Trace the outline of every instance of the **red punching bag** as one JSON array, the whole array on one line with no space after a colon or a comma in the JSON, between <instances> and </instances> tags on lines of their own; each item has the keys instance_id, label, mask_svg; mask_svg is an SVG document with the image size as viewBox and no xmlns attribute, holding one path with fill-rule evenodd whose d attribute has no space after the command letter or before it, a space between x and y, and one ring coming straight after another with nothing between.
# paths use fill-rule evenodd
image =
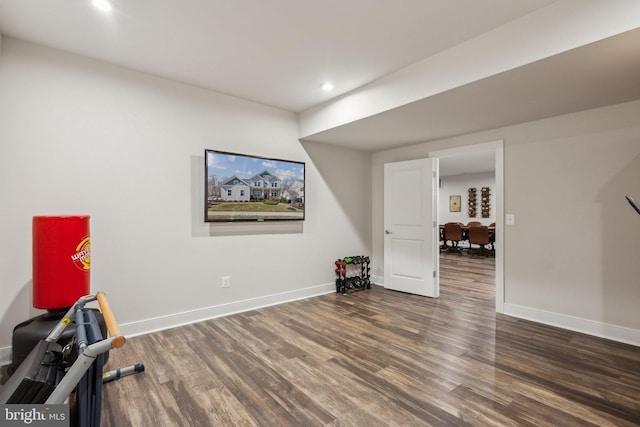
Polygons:
<instances>
[{"instance_id":1,"label":"red punching bag","mask_svg":"<svg viewBox=\"0 0 640 427\"><path fill-rule=\"evenodd\" d=\"M90 294L90 248L89 215L75 215L73 216L33 216L33 304L34 308L53 310L71 307L79 297Z\"/></svg>"}]
</instances>

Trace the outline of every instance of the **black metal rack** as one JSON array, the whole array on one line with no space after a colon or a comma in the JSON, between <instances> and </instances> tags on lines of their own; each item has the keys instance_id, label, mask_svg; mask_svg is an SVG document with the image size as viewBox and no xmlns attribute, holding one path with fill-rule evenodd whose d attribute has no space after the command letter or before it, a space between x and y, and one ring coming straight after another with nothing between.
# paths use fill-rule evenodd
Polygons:
<instances>
[{"instance_id":1,"label":"black metal rack","mask_svg":"<svg viewBox=\"0 0 640 427\"><path fill-rule=\"evenodd\" d=\"M367 289L371 289L370 272L370 258L367 256L350 256L335 261L336 269L335 268L336 278L336 292L344 294L351 290Z\"/></svg>"}]
</instances>

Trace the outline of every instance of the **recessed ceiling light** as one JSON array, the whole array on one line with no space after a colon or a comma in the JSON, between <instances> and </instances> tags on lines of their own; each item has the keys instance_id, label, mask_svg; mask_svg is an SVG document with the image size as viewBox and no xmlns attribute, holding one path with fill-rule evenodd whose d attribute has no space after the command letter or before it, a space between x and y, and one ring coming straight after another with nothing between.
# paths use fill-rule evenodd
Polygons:
<instances>
[{"instance_id":1,"label":"recessed ceiling light","mask_svg":"<svg viewBox=\"0 0 640 427\"><path fill-rule=\"evenodd\" d=\"M113 7L112 3L108 0L92 0L92 4L98 9L102 11L108 12L112 10L114 8Z\"/></svg>"},{"instance_id":2,"label":"recessed ceiling light","mask_svg":"<svg viewBox=\"0 0 640 427\"><path fill-rule=\"evenodd\" d=\"M333 90L334 86L333 84L327 82L322 85L322 90L326 92Z\"/></svg>"}]
</instances>

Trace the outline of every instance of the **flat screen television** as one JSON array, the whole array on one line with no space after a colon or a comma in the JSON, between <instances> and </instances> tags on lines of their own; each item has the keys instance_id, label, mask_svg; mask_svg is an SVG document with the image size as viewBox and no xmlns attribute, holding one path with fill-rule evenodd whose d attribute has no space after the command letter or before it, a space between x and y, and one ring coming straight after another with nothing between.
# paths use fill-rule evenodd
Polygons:
<instances>
[{"instance_id":1,"label":"flat screen television","mask_svg":"<svg viewBox=\"0 0 640 427\"><path fill-rule=\"evenodd\" d=\"M205 149L205 189L204 222L269 221L300 221L305 219L305 162L277 159Z\"/></svg>"}]
</instances>

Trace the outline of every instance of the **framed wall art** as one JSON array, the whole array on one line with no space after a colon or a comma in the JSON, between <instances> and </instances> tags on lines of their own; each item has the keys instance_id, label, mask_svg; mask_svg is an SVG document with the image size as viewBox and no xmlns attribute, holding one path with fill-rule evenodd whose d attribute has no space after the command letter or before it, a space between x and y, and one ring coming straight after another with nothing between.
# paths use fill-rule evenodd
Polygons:
<instances>
[{"instance_id":1,"label":"framed wall art","mask_svg":"<svg viewBox=\"0 0 640 427\"><path fill-rule=\"evenodd\" d=\"M451 197L450 195L449 210L451 212L460 212L461 210L461 195L452 195Z\"/></svg>"}]
</instances>

